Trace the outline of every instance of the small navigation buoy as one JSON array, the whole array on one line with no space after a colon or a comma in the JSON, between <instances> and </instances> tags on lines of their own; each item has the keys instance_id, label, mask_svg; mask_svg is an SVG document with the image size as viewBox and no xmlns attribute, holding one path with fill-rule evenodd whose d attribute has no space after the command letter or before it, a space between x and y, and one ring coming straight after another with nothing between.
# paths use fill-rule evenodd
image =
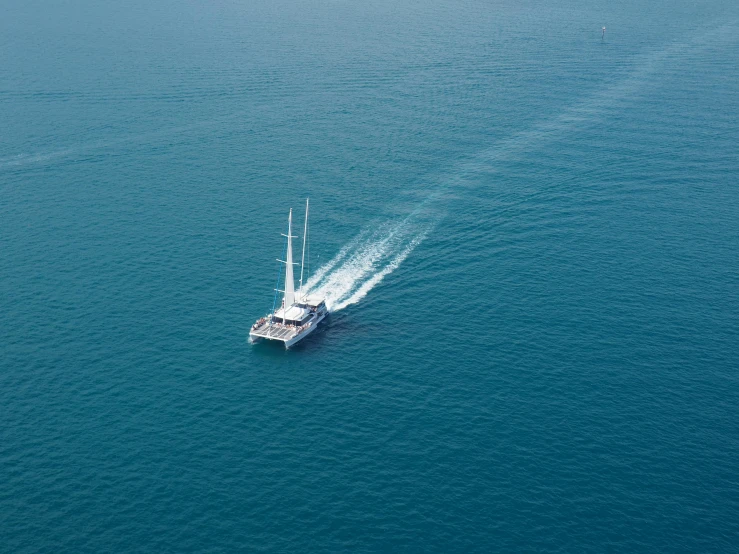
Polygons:
<instances>
[{"instance_id":1,"label":"small navigation buoy","mask_svg":"<svg viewBox=\"0 0 739 554\"><path fill-rule=\"evenodd\" d=\"M605 33L606 32L606 28L604 25L602 28L602 39L604 39Z\"/></svg>"}]
</instances>

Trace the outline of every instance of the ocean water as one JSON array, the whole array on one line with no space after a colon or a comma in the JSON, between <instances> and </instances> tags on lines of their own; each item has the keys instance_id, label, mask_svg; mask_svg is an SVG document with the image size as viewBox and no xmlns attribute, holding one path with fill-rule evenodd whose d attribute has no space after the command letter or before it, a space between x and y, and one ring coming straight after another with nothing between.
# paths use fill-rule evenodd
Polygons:
<instances>
[{"instance_id":1,"label":"ocean water","mask_svg":"<svg viewBox=\"0 0 739 554\"><path fill-rule=\"evenodd\" d=\"M730 552L739 541L739 3L726 1L612 2L505 0L250 1L3 2L0 20L0 552L459 552ZM289 207L300 225L305 197L312 198L310 286L327 294L333 314L311 337L292 349L246 341L250 324L269 310Z\"/></svg>"}]
</instances>

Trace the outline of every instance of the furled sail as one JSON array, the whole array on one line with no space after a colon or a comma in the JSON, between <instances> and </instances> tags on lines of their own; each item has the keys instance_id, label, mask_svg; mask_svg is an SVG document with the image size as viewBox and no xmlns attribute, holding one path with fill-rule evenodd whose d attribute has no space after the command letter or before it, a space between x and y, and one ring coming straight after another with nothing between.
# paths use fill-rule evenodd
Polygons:
<instances>
[{"instance_id":1,"label":"furled sail","mask_svg":"<svg viewBox=\"0 0 739 554\"><path fill-rule=\"evenodd\" d=\"M292 237L291 233L292 221L292 209L290 209L287 243L286 269L284 291L284 308L286 310L295 303L294 277L293 272Z\"/></svg>"}]
</instances>

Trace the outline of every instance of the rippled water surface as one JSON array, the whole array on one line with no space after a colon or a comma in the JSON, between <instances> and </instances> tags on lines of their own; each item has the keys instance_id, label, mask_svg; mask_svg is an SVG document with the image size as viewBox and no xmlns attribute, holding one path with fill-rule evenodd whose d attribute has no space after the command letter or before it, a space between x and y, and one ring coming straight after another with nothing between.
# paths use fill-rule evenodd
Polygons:
<instances>
[{"instance_id":1,"label":"rippled water surface","mask_svg":"<svg viewBox=\"0 0 739 554\"><path fill-rule=\"evenodd\" d=\"M735 2L449 1L252 1L5 2L0 23L0 551L13 552L353 551L727 552L739 541L739 72L739 8ZM306 196L312 198L311 285L327 294L333 313L317 332L293 349L247 343L249 325L269 310L288 208L301 212Z\"/></svg>"}]
</instances>

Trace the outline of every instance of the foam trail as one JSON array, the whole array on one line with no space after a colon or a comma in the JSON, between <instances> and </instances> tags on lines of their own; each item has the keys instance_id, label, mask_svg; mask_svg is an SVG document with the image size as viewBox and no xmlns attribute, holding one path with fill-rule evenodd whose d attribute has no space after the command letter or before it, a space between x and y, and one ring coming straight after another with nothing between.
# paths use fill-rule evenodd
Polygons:
<instances>
[{"instance_id":1,"label":"foam trail","mask_svg":"<svg viewBox=\"0 0 739 554\"><path fill-rule=\"evenodd\" d=\"M342 248L337 255L328 262L319 268L310 278L306 280L305 286L306 290L310 290L316 286L316 284L320 282L328 272L332 270L338 263L344 259L347 255L356 245L364 235L364 233L360 233L360 235Z\"/></svg>"},{"instance_id":2,"label":"foam trail","mask_svg":"<svg viewBox=\"0 0 739 554\"><path fill-rule=\"evenodd\" d=\"M384 277L399 267L403 261L407 258L417 245L425 239L427 233L425 232L413 239L409 245L402 251L392 259L392 261L366 281L350 296L346 299L339 302L334 305L330 306L330 311L335 312L358 302L362 299L379 283L384 279Z\"/></svg>"},{"instance_id":3,"label":"foam trail","mask_svg":"<svg viewBox=\"0 0 739 554\"><path fill-rule=\"evenodd\" d=\"M470 176L494 168L496 163L516 156L540 143L551 141L607 116L609 111L649 84L659 70L667 64L679 62L682 56L690 54L693 50L734 39L735 22L700 34L687 41L677 41L659 50L648 52L636 57L632 69L613 82L580 99L554 116L497 142L456 166L413 212L402 221L373 233L365 240L362 235L342 250L327 264L321 267L307 283L307 288L325 296L330 311L338 311L361 300L387 275L399 267L444 214L428 219L428 209L431 204L437 204L456 188L468 182ZM425 225L425 231L418 230Z\"/></svg>"},{"instance_id":4,"label":"foam trail","mask_svg":"<svg viewBox=\"0 0 739 554\"><path fill-rule=\"evenodd\" d=\"M400 222L382 225L379 229L371 233L367 230L345 247L329 262L320 268L306 284L306 288L325 297L329 310L335 312L359 301L387 275L397 268L426 236L430 228L428 224L418 221L420 209L416 210Z\"/></svg>"},{"instance_id":5,"label":"foam trail","mask_svg":"<svg viewBox=\"0 0 739 554\"><path fill-rule=\"evenodd\" d=\"M387 275L399 267L443 215L438 214L430 223L426 213L430 204L437 204L457 187L469 181L470 176L489 170L497 163L527 151L539 143L555 140L559 137L607 116L609 110L646 86L663 65L676 62L694 50L722 42L732 37L736 22L697 35L687 41L677 41L657 51L648 52L635 58L635 66L621 77L568 106L556 115L493 144L457 166L413 212L400 222L372 233L365 241L362 234L320 269L307 281L306 288L324 296L330 311L338 311L361 300ZM426 221L425 230L419 233L422 218Z\"/></svg>"},{"instance_id":6,"label":"foam trail","mask_svg":"<svg viewBox=\"0 0 739 554\"><path fill-rule=\"evenodd\" d=\"M363 244L359 245L356 249L340 267L328 274L319 287L320 291L326 298L330 311L351 293L358 284L371 277L377 269L378 264L388 255L388 251L393 248L392 241L398 231L397 226L382 236L375 234Z\"/></svg>"}]
</instances>

